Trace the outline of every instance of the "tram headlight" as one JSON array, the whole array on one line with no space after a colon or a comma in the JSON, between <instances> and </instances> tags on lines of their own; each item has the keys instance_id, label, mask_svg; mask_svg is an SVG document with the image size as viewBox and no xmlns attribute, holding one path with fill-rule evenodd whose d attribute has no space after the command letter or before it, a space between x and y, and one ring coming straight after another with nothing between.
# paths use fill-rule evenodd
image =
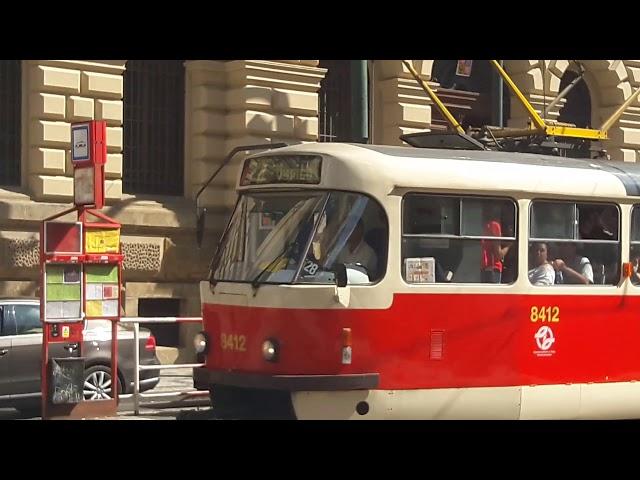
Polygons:
<instances>
[{"instance_id":1,"label":"tram headlight","mask_svg":"<svg viewBox=\"0 0 640 480\"><path fill-rule=\"evenodd\" d=\"M196 353L201 354L205 354L208 350L208 335L204 332L198 332L194 337L194 346Z\"/></svg>"},{"instance_id":2,"label":"tram headlight","mask_svg":"<svg viewBox=\"0 0 640 480\"><path fill-rule=\"evenodd\" d=\"M262 353L263 357L266 361L273 362L277 362L279 358L279 344L277 340L273 339L268 339L263 342L262 347Z\"/></svg>"}]
</instances>

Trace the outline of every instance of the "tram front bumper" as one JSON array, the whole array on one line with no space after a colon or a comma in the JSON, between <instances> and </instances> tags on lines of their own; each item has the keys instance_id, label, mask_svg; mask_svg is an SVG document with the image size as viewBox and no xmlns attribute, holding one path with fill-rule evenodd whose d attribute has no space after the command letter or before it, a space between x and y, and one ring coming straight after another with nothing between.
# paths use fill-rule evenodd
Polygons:
<instances>
[{"instance_id":1,"label":"tram front bumper","mask_svg":"<svg viewBox=\"0 0 640 480\"><path fill-rule=\"evenodd\" d=\"M293 391L331 391L354 390L366 390L378 388L379 382L379 373L330 375L274 375L210 370L204 367L193 368L194 387L199 390L209 389L213 385L224 385L248 388Z\"/></svg>"}]
</instances>

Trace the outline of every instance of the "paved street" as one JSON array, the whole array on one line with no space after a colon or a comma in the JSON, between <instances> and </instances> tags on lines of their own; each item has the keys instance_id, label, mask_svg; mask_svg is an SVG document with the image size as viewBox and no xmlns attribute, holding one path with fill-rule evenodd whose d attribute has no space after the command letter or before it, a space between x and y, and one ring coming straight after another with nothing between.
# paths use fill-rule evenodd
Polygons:
<instances>
[{"instance_id":1,"label":"paved street","mask_svg":"<svg viewBox=\"0 0 640 480\"><path fill-rule=\"evenodd\" d=\"M184 419L207 418L207 413L210 407L208 395L204 395L187 398L187 395L172 395L167 397L145 398L141 400L140 416L133 415L133 399L122 399L119 408L119 414L117 418L108 418L112 420L173 420L177 418ZM192 369L161 370L161 379L156 388L145 393L157 393L193 390ZM0 420L11 419L23 419L15 409L0 409ZM40 417L33 417L32 419L40 420Z\"/></svg>"}]
</instances>

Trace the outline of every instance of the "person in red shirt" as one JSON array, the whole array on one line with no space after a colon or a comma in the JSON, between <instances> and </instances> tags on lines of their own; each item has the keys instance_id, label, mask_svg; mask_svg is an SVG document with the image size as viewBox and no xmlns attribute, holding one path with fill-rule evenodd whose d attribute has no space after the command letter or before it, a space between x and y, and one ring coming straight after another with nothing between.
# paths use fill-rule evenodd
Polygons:
<instances>
[{"instance_id":1,"label":"person in red shirt","mask_svg":"<svg viewBox=\"0 0 640 480\"><path fill-rule=\"evenodd\" d=\"M504 257L509 249L509 245L502 246L500 240L482 240L481 243L482 256L481 261L481 283L501 283ZM484 227L483 236L500 237L502 236L501 222L497 219L499 215L491 215L486 222Z\"/></svg>"}]
</instances>

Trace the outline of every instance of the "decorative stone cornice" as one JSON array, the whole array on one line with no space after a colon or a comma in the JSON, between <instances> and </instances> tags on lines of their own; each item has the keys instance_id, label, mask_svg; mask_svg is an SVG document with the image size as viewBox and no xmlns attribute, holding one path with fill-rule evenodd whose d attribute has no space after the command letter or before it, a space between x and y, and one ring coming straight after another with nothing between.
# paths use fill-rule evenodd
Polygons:
<instances>
[{"instance_id":1,"label":"decorative stone cornice","mask_svg":"<svg viewBox=\"0 0 640 480\"><path fill-rule=\"evenodd\" d=\"M35 60L29 62L35 65L43 65L63 68L67 68L114 74L122 74L126 69L126 60Z\"/></svg>"},{"instance_id":2,"label":"decorative stone cornice","mask_svg":"<svg viewBox=\"0 0 640 480\"><path fill-rule=\"evenodd\" d=\"M231 88L237 88L248 84L290 89L300 91L318 92L320 84L326 73L326 69L301 64L285 63L263 60L237 60L224 63L228 76L228 83Z\"/></svg>"}]
</instances>

